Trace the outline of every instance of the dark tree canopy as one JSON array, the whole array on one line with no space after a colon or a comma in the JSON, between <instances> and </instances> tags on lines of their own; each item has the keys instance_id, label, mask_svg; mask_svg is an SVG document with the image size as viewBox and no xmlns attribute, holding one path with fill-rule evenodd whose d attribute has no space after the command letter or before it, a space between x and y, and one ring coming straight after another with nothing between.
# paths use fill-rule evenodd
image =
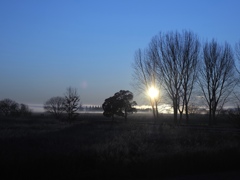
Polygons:
<instances>
[{"instance_id":1,"label":"dark tree canopy","mask_svg":"<svg viewBox=\"0 0 240 180\"><path fill-rule=\"evenodd\" d=\"M133 93L127 90L120 90L120 91L114 94L115 95L106 99L102 106L103 110L104 110L103 115L107 117L112 117L112 119L114 119L114 115L116 115L124 117L126 120L129 113L131 113L136 112L136 108L132 107L138 104L134 101L133 100Z\"/></svg>"}]
</instances>

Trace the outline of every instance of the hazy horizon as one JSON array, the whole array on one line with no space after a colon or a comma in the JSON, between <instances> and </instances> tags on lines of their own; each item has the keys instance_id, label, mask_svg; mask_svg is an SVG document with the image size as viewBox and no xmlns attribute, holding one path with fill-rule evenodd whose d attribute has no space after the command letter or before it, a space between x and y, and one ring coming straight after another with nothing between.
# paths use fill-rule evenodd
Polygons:
<instances>
[{"instance_id":1,"label":"hazy horizon","mask_svg":"<svg viewBox=\"0 0 240 180\"><path fill-rule=\"evenodd\" d=\"M34 104L44 104L50 97L63 96L68 86L77 88L82 104L90 104L101 105L104 100L120 90L131 90L135 95L134 99L140 105L146 104L143 98L139 97L131 85L132 80L132 65L135 51L139 48L146 48L152 37L161 32L190 30L197 34L202 42L214 38L221 43L228 42L233 46L239 39L240 25L237 21L237 17L240 17L240 1L235 0L231 1L224 0L220 1L214 0L192 1L188 0L180 1L175 0L167 1L147 0L117 1L44 1L10 0L0 2L0 18L1 22L0 37L0 59L1 63L0 70L0 99L9 98L19 103Z\"/></svg>"}]
</instances>

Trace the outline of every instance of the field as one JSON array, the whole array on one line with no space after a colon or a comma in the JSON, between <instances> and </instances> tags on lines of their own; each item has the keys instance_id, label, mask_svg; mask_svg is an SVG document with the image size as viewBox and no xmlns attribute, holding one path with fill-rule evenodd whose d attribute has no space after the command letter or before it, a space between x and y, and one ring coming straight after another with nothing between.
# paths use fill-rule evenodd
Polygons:
<instances>
[{"instance_id":1,"label":"field","mask_svg":"<svg viewBox=\"0 0 240 180\"><path fill-rule=\"evenodd\" d=\"M240 167L240 130L237 125L231 122L226 118L222 118L218 120L214 127L207 127L207 116L203 115L193 116L189 126L184 125L178 126L173 125L172 116L168 115L161 115L159 119L153 120L151 115L140 113L130 116L126 121L122 118L117 118L113 121L97 113L82 114L71 124L61 121L56 120L48 116L37 115L27 118L4 118L0 117L0 152L1 179L35 179L55 179L57 178L72 179L173 179L183 177L201 177L205 179L214 175L224 177L220 172L230 175L234 178L238 178Z\"/></svg>"}]
</instances>

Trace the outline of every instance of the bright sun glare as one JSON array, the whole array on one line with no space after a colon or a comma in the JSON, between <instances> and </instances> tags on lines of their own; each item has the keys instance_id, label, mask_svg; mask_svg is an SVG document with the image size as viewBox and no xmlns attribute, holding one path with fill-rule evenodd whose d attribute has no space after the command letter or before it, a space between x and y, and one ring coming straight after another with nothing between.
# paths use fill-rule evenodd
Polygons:
<instances>
[{"instance_id":1,"label":"bright sun glare","mask_svg":"<svg viewBox=\"0 0 240 180\"><path fill-rule=\"evenodd\" d=\"M149 87L148 94L152 99L153 99L157 97L159 93L159 92L156 88L152 87L150 89Z\"/></svg>"}]
</instances>

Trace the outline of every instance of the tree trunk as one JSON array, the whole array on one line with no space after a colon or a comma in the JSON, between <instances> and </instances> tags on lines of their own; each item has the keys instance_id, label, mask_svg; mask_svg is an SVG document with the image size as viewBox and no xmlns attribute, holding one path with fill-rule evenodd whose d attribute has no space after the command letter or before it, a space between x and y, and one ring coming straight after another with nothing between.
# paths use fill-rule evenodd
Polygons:
<instances>
[{"instance_id":1,"label":"tree trunk","mask_svg":"<svg viewBox=\"0 0 240 180\"><path fill-rule=\"evenodd\" d=\"M156 119L158 116L158 108L156 100L155 102L155 106L156 110L155 108Z\"/></svg>"},{"instance_id":2,"label":"tree trunk","mask_svg":"<svg viewBox=\"0 0 240 180\"><path fill-rule=\"evenodd\" d=\"M215 124L216 122L216 107L214 107L212 111L212 124Z\"/></svg>"},{"instance_id":3,"label":"tree trunk","mask_svg":"<svg viewBox=\"0 0 240 180\"><path fill-rule=\"evenodd\" d=\"M178 110L177 103L177 99L174 99L173 102L174 118L174 122L176 126L177 124L177 116Z\"/></svg>"},{"instance_id":4,"label":"tree trunk","mask_svg":"<svg viewBox=\"0 0 240 180\"><path fill-rule=\"evenodd\" d=\"M151 100L151 104L154 118L156 118L156 114L154 104Z\"/></svg>"},{"instance_id":5,"label":"tree trunk","mask_svg":"<svg viewBox=\"0 0 240 180\"><path fill-rule=\"evenodd\" d=\"M210 105L209 114L209 126L211 126L212 114L212 109Z\"/></svg>"},{"instance_id":6,"label":"tree trunk","mask_svg":"<svg viewBox=\"0 0 240 180\"><path fill-rule=\"evenodd\" d=\"M188 111L188 107L187 103L185 107L186 119L186 123L189 124L189 116Z\"/></svg>"},{"instance_id":7,"label":"tree trunk","mask_svg":"<svg viewBox=\"0 0 240 180\"><path fill-rule=\"evenodd\" d=\"M179 124L181 124L182 120L183 111L180 111L180 113Z\"/></svg>"},{"instance_id":8,"label":"tree trunk","mask_svg":"<svg viewBox=\"0 0 240 180\"><path fill-rule=\"evenodd\" d=\"M174 107L174 122L177 126L177 109L178 108Z\"/></svg>"},{"instance_id":9,"label":"tree trunk","mask_svg":"<svg viewBox=\"0 0 240 180\"><path fill-rule=\"evenodd\" d=\"M127 109L125 109L125 112L124 117L126 121L127 119Z\"/></svg>"}]
</instances>

